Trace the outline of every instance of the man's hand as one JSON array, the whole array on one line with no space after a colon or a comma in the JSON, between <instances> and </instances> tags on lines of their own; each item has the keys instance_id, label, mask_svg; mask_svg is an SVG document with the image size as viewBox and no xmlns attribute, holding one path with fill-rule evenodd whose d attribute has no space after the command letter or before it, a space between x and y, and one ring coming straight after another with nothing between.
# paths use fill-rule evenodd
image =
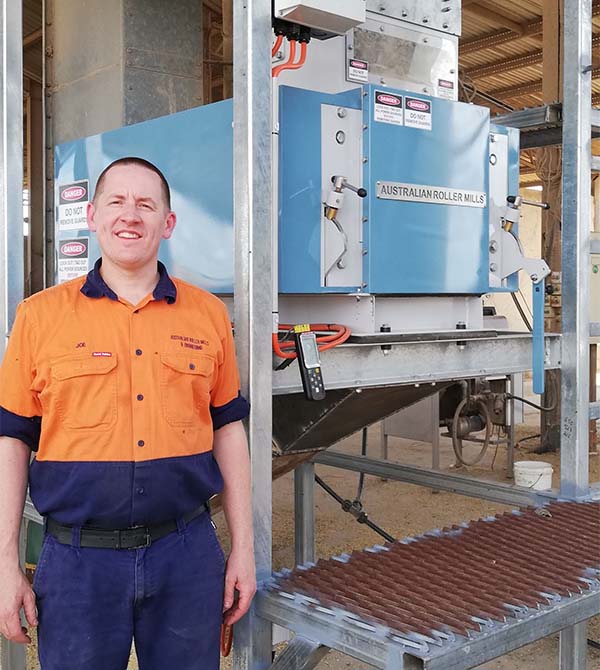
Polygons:
<instances>
[{"instance_id":1,"label":"man's hand","mask_svg":"<svg viewBox=\"0 0 600 670\"><path fill-rule=\"evenodd\" d=\"M256 590L256 576L253 552L251 548L247 552L233 549L227 561L225 576L225 584L223 608L225 625L232 625L244 616L248 610Z\"/></svg>"},{"instance_id":2,"label":"man's hand","mask_svg":"<svg viewBox=\"0 0 600 670\"><path fill-rule=\"evenodd\" d=\"M23 607L27 621L30 626L37 626L37 614L35 602L35 595L26 577L20 569L10 570L0 570L0 632L7 640L22 644L32 643L26 628L21 626L20 611Z\"/></svg>"}]
</instances>

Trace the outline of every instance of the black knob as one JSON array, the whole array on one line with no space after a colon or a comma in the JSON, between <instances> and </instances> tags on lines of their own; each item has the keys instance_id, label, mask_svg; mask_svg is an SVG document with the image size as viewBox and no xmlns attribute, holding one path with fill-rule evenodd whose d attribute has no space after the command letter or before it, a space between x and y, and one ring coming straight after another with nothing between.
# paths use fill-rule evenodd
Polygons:
<instances>
[{"instance_id":1,"label":"black knob","mask_svg":"<svg viewBox=\"0 0 600 670\"><path fill-rule=\"evenodd\" d=\"M362 188L360 188L357 190L357 194L360 198L364 198L367 196L367 192L366 189Z\"/></svg>"}]
</instances>

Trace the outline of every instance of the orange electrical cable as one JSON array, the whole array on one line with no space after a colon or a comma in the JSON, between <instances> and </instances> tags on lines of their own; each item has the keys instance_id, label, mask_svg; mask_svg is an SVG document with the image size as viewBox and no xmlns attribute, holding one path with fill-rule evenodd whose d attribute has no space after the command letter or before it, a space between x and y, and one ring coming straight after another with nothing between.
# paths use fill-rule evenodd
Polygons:
<instances>
[{"instance_id":1,"label":"orange electrical cable","mask_svg":"<svg viewBox=\"0 0 600 670\"><path fill-rule=\"evenodd\" d=\"M307 43L303 42L300 43L300 56L298 61L294 62L296 47L296 40L290 40L290 53L288 59L285 63L279 65L272 70L272 77L277 77L281 71L301 68L304 64L306 60L307 50Z\"/></svg>"},{"instance_id":2,"label":"orange electrical cable","mask_svg":"<svg viewBox=\"0 0 600 670\"><path fill-rule=\"evenodd\" d=\"M319 351L325 351L345 342L351 335L350 329L345 326L337 324L309 324L310 330L320 332L325 331L329 334L322 334L317 336L317 340ZM273 333L272 338L273 350L278 357L289 359L293 359L297 357L295 349L295 343L292 341L279 341L277 333ZM294 325L284 324L280 324L279 329L281 331L287 332L293 329Z\"/></svg>"},{"instance_id":3,"label":"orange electrical cable","mask_svg":"<svg viewBox=\"0 0 600 670\"><path fill-rule=\"evenodd\" d=\"M272 73L272 77L274 78L278 76L280 72L287 69L292 65L295 58L296 46L296 40L289 40L289 52L288 59L283 63L273 68Z\"/></svg>"},{"instance_id":4,"label":"orange electrical cable","mask_svg":"<svg viewBox=\"0 0 600 670\"><path fill-rule=\"evenodd\" d=\"M281 47L283 40L283 35L278 35L274 44L272 48L272 57L274 57L277 53Z\"/></svg>"}]
</instances>

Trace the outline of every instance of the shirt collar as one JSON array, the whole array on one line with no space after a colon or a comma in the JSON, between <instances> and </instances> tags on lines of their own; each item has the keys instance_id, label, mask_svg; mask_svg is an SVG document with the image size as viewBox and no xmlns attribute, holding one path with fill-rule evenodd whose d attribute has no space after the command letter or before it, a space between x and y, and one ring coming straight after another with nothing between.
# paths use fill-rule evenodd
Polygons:
<instances>
[{"instance_id":1,"label":"shirt collar","mask_svg":"<svg viewBox=\"0 0 600 670\"><path fill-rule=\"evenodd\" d=\"M93 269L88 274L86 280L80 290L86 296L92 298L100 298L104 296L112 300L117 301L119 296L109 287L101 276L100 269L102 262L101 258L96 261ZM158 260L158 266L159 279L153 293L154 300L165 300L169 304L176 302L177 290L164 265Z\"/></svg>"}]
</instances>

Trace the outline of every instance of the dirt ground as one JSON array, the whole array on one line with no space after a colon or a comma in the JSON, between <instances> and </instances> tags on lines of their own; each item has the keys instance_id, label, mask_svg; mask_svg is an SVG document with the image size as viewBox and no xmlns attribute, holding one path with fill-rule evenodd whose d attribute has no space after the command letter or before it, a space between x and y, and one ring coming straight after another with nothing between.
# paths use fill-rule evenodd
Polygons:
<instances>
[{"instance_id":1,"label":"dirt ground","mask_svg":"<svg viewBox=\"0 0 600 670\"><path fill-rule=\"evenodd\" d=\"M401 538L462 521L466 521L507 510L506 506L448 493L435 493L427 489L367 476L364 483L363 504L371 519L395 537ZM380 543L379 536L344 512L334 500L317 486L316 491L316 534L317 556L327 557ZM293 477L291 473L273 483L273 562L275 570L294 565L293 516ZM558 667L558 635L539 641L485 664L480 670L549 670ZM390 460L428 467L431 462L431 446L390 437ZM469 475L507 482L506 448L500 445L497 450L491 447L481 465L468 469ZM358 474L317 465L317 473L344 498L354 498L357 490ZM540 442L533 439L523 442L517 449L515 460L543 460L552 463L555 471L553 485L557 487L559 479L559 454L538 456L529 452ZM325 670L363 670L365 664L338 653L332 653L319 665ZM526 417L527 425L518 426L518 439L539 432L536 413L530 412ZM454 461L449 439L441 438L441 465L443 469L451 468ZM352 453L360 453L360 433L339 443L335 448ZM379 454L380 431L377 426L369 429L368 454L375 456ZM600 481L600 457L597 453L590 456L590 480ZM588 655L588 670L600 670L600 651L590 648ZM589 624L588 637L600 642L600 617L595 617ZM225 547L227 542L222 514L215 517ZM28 670L37 670L34 646L29 651ZM138 670L137 662L133 653L128 670ZM222 665L225 670L232 666L228 658Z\"/></svg>"}]
</instances>

